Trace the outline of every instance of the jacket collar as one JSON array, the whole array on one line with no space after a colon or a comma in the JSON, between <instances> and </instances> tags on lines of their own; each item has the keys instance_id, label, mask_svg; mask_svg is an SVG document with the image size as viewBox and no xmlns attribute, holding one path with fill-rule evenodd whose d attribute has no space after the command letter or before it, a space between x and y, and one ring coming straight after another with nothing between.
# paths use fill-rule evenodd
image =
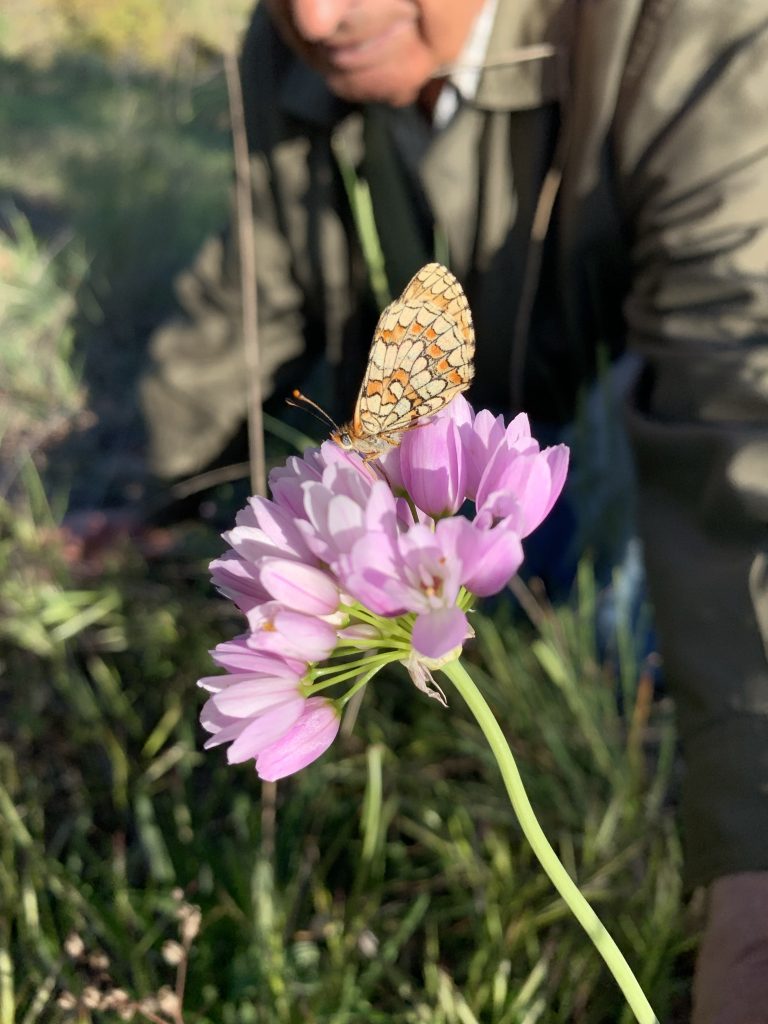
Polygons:
<instances>
[{"instance_id":1,"label":"jacket collar","mask_svg":"<svg viewBox=\"0 0 768 1024\"><path fill-rule=\"evenodd\" d=\"M499 111L528 109L562 98L566 82L566 71L571 29L577 0L499 0L493 29L475 101L479 108Z\"/></svg>"}]
</instances>

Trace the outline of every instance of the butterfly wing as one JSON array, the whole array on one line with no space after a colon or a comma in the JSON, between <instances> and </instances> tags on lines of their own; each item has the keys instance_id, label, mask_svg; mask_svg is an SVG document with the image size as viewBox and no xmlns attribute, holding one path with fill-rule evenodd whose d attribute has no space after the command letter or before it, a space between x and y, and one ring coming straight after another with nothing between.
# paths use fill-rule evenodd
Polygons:
<instances>
[{"instance_id":1,"label":"butterfly wing","mask_svg":"<svg viewBox=\"0 0 768 1024\"><path fill-rule=\"evenodd\" d=\"M467 299L456 277L441 264L431 263L422 268L411 280L401 296L384 309L377 325L351 428L353 436L362 437L401 432L411 426L418 418L435 413L471 383L474 373L474 331Z\"/></svg>"}]
</instances>

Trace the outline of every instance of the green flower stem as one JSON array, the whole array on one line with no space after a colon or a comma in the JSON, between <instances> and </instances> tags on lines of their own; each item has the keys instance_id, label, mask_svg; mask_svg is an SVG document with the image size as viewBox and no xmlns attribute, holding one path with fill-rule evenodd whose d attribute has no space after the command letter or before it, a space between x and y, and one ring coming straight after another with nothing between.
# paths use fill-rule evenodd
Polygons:
<instances>
[{"instance_id":1,"label":"green flower stem","mask_svg":"<svg viewBox=\"0 0 768 1024\"><path fill-rule=\"evenodd\" d=\"M374 675L387 664L394 660L399 660L400 655L389 652L381 655L372 661L371 659L364 659L342 671L340 666L338 673L320 682L313 683L308 692L313 693L333 686L352 678L359 676L364 672L366 681ZM345 702L352 694L353 690L345 698ZM356 683L355 690L360 687Z\"/></svg>"},{"instance_id":2,"label":"green flower stem","mask_svg":"<svg viewBox=\"0 0 768 1024\"><path fill-rule=\"evenodd\" d=\"M350 669L361 671L374 664L383 666L390 658L389 654L384 654L377 649L374 653L346 661L339 661L329 664L324 664L311 670L311 680L315 680Z\"/></svg>"},{"instance_id":3,"label":"green flower stem","mask_svg":"<svg viewBox=\"0 0 768 1024\"><path fill-rule=\"evenodd\" d=\"M659 1024L656 1017L636 978L618 947L561 863L538 822L526 792L512 753L502 731L480 691L459 660L455 660L441 669L459 692L474 715L489 743L498 764L513 807L523 832L547 875L562 898L589 936L615 978L639 1024Z\"/></svg>"},{"instance_id":4,"label":"green flower stem","mask_svg":"<svg viewBox=\"0 0 768 1024\"><path fill-rule=\"evenodd\" d=\"M370 625L377 630L378 636L367 642L381 644L383 639L394 639L399 637L406 646L410 649L411 632L412 622L416 618L415 614L411 616L405 615L394 617L383 616L370 611L359 604L350 605L340 604L338 610L349 616L357 624ZM349 643L356 644L362 641L354 640Z\"/></svg>"},{"instance_id":5,"label":"green flower stem","mask_svg":"<svg viewBox=\"0 0 768 1024\"><path fill-rule=\"evenodd\" d=\"M347 640L339 640L331 656L332 658L341 657L347 657L352 654L367 650L375 651L380 650L385 641L380 637L375 638L359 638Z\"/></svg>"},{"instance_id":6,"label":"green flower stem","mask_svg":"<svg viewBox=\"0 0 768 1024\"><path fill-rule=\"evenodd\" d=\"M356 693L360 690L376 675L379 670L380 666L373 668L363 675L338 701L338 706L343 707L347 704Z\"/></svg>"}]
</instances>

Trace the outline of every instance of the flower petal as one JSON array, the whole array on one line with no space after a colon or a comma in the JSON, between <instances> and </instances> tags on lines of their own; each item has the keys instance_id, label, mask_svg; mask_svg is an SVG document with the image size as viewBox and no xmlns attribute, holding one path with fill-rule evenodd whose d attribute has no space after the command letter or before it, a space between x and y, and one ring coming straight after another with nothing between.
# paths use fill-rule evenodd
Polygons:
<instances>
[{"instance_id":1,"label":"flower petal","mask_svg":"<svg viewBox=\"0 0 768 1024\"><path fill-rule=\"evenodd\" d=\"M285 610L276 614L273 621L275 644L264 647L289 658L296 657L308 661L321 661L329 656L336 645L336 633L334 627L318 618L312 618L293 611Z\"/></svg>"},{"instance_id":2,"label":"flower petal","mask_svg":"<svg viewBox=\"0 0 768 1024\"><path fill-rule=\"evenodd\" d=\"M481 529L477 522L457 518L450 520L445 520L438 524L438 535L447 553L453 551L454 561L460 565L460 583L473 594L485 597L499 592L518 570L523 560L523 551L520 539L516 532L505 523L499 524L491 529Z\"/></svg>"},{"instance_id":3,"label":"flower petal","mask_svg":"<svg viewBox=\"0 0 768 1024\"><path fill-rule=\"evenodd\" d=\"M206 690L213 693L219 693L232 684L252 678L252 673L247 672L245 673L234 673L220 674L213 676L202 677L197 681L197 685Z\"/></svg>"},{"instance_id":4,"label":"flower petal","mask_svg":"<svg viewBox=\"0 0 768 1024\"><path fill-rule=\"evenodd\" d=\"M294 773L321 756L336 737L340 724L340 717L333 703L322 697L312 697L306 700L301 716L283 736L262 751L256 759L256 768L260 777L266 781L275 781Z\"/></svg>"},{"instance_id":5,"label":"flower petal","mask_svg":"<svg viewBox=\"0 0 768 1024\"><path fill-rule=\"evenodd\" d=\"M210 652L212 659L221 667L236 673L248 673L275 676L301 678L307 666L297 660L290 660L267 654L254 649L250 642L251 634L245 634L220 644Z\"/></svg>"},{"instance_id":6,"label":"flower petal","mask_svg":"<svg viewBox=\"0 0 768 1024\"><path fill-rule=\"evenodd\" d=\"M271 707L302 698L300 694L297 682L283 679L278 680L265 677L248 679L236 683L215 694L212 700L215 707L223 714L231 718L250 718L261 714Z\"/></svg>"},{"instance_id":7,"label":"flower petal","mask_svg":"<svg viewBox=\"0 0 768 1024\"><path fill-rule=\"evenodd\" d=\"M310 615L330 615L338 609L339 599L338 589L329 575L321 570L305 564L286 559L270 558L263 561L260 567L259 579L262 585L272 598L292 609Z\"/></svg>"},{"instance_id":8,"label":"flower petal","mask_svg":"<svg viewBox=\"0 0 768 1024\"><path fill-rule=\"evenodd\" d=\"M450 416L443 416L424 426L420 426L406 433L401 445L401 474L407 491L418 508L435 517L456 513L465 500L466 464L458 427Z\"/></svg>"},{"instance_id":9,"label":"flower petal","mask_svg":"<svg viewBox=\"0 0 768 1024\"><path fill-rule=\"evenodd\" d=\"M267 598L267 593L256 577L253 565L244 561L235 551L229 551L210 563L211 578L214 585L222 594L232 600L239 609L245 613Z\"/></svg>"},{"instance_id":10,"label":"flower petal","mask_svg":"<svg viewBox=\"0 0 768 1024\"><path fill-rule=\"evenodd\" d=\"M542 522L551 509L564 483L568 462L568 448L562 444L541 452L530 450L522 453L499 448L485 469L478 488L477 503L479 512L491 513L494 518L514 517L512 524L521 537L525 537Z\"/></svg>"},{"instance_id":11,"label":"flower petal","mask_svg":"<svg viewBox=\"0 0 768 1024\"><path fill-rule=\"evenodd\" d=\"M414 649L425 658L438 659L462 644L472 633L465 614L460 608L455 607L439 608L417 616L413 627L412 642Z\"/></svg>"},{"instance_id":12,"label":"flower petal","mask_svg":"<svg viewBox=\"0 0 768 1024\"><path fill-rule=\"evenodd\" d=\"M235 740L243 730L243 724L242 720L222 719L217 719L215 709L208 709L204 705L200 720L202 726L213 734L204 742L204 749L209 749Z\"/></svg>"},{"instance_id":13,"label":"flower petal","mask_svg":"<svg viewBox=\"0 0 768 1024\"><path fill-rule=\"evenodd\" d=\"M348 558L339 563L340 576L344 589L368 608L380 615L394 615L407 609L408 588L398 568L399 556L396 546L388 535L381 533L368 533L357 541Z\"/></svg>"},{"instance_id":14,"label":"flower petal","mask_svg":"<svg viewBox=\"0 0 768 1024\"><path fill-rule=\"evenodd\" d=\"M287 702L270 709L244 725L239 735L227 750L228 764L240 763L258 755L267 747L278 740L288 732L301 715L306 702L303 698L291 702Z\"/></svg>"}]
</instances>

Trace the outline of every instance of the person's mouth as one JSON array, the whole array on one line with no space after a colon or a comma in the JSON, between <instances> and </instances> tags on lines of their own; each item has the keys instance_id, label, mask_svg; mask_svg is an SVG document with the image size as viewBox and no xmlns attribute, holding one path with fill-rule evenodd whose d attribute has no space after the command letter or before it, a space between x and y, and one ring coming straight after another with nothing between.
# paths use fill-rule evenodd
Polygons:
<instances>
[{"instance_id":1,"label":"person's mouth","mask_svg":"<svg viewBox=\"0 0 768 1024\"><path fill-rule=\"evenodd\" d=\"M332 69L340 71L352 71L368 67L380 60L392 43L396 42L401 34L411 29L413 22L408 19L400 19L374 35L360 39L346 40L339 44L321 44L320 49L326 62Z\"/></svg>"}]
</instances>

